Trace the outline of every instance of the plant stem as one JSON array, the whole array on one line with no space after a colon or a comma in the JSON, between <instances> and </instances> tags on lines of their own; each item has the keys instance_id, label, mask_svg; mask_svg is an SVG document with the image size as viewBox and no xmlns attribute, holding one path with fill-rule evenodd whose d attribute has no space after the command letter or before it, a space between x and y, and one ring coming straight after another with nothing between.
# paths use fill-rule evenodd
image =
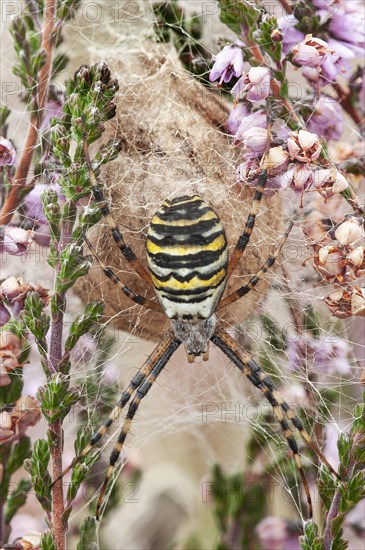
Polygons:
<instances>
[{"instance_id":1,"label":"plant stem","mask_svg":"<svg viewBox=\"0 0 365 550\"><path fill-rule=\"evenodd\" d=\"M334 495L329 511L326 518L323 540L323 550L331 550L332 548L334 537L335 535L332 530L332 522L339 514L339 508L341 501L341 494L338 487ZM347 468L347 476L349 480L352 477L355 463L352 455ZM353 439L351 455L363 436L362 434L355 434Z\"/></svg>"},{"instance_id":2,"label":"plant stem","mask_svg":"<svg viewBox=\"0 0 365 550\"><path fill-rule=\"evenodd\" d=\"M364 128L365 123L365 119L363 115L356 109L352 102L350 97L351 93L350 91L346 90L344 86L339 83L333 83L333 87L336 91L338 95L337 101L338 101L344 110L353 120L360 128Z\"/></svg>"},{"instance_id":3,"label":"plant stem","mask_svg":"<svg viewBox=\"0 0 365 550\"><path fill-rule=\"evenodd\" d=\"M293 13L293 9L292 7L287 0L279 0L279 2L284 9L287 14L291 14Z\"/></svg>"},{"instance_id":4,"label":"plant stem","mask_svg":"<svg viewBox=\"0 0 365 550\"><path fill-rule=\"evenodd\" d=\"M53 40L52 36L55 22L57 0L45 0L41 49L46 52L46 60L39 72L38 85L38 92L35 101L35 110L32 115L30 120L28 132L22 155L20 160L8 195L4 202L0 215L0 225L5 225L9 223L19 203L21 192L26 184L27 177L30 167L34 150L38 137L38 132L40 128L44 112L48 91L48 87L52 70L52 56Z\"/></svg>"},{"instance_id":5,"label":"plant stem","mask_svg":"<svg viewBox=\"0 0 365 550\"><path fill-rule=\"evenodd\" d=\"M64 313L66 306L66 301L65 294L56 291L53 297L51 307L50 346L49 351L49 363L51 367L55 372L59 371L63 355L63 348L62 344ZM63 520L64 507L63 480L61 479L52 487L52 531L57 550L65 550L67 524ZM61 476L63 469L62 461L63 443L63 438L62 419L48 425L52 438L52 442L50 450L52 469L52 475L53 481ZM58 275L61 269L61 255L64 248L70 242L74 223L74 218L72 217L68 220L64 220L58 245L58 262L55 275L55 281L58 281Z\"/></svg>"},{"instance_id":6,"label":"plant stem","mask_svg":"<svg viewBox=\"0 0 365 550\"><path fill-rule=\"evenodd\" d=\"M62 346L63 318L65 302L65 298L58 295L55 301L57 308L53 308L51 325L50 340L50 364L55 372L62 357ZM66 529L61 517L64 511L63 480L61 479L52 487L52 531L57 550L65 550L66 534ZM62 423L60 419L55 422L49 424L49 431L52 436L52 443L50 447L52 470L52 476L53 480L59 478L62 473L63 468L62 464L63 436Z\"/></svg>"}]
</instances>

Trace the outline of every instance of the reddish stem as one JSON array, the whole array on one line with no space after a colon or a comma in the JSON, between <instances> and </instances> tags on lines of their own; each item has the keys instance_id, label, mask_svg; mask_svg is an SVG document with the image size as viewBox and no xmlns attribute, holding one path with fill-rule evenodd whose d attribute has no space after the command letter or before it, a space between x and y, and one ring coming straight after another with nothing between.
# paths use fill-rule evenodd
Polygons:
<instances>
[{"instance_id":1,"label":"reddish stem","mask_svg":"<svg viewBox=\"0 0 365 550\"><path fill-rule=\"evenodd\" d=\"M0 225L5 225L9 223L19 203L21 192L25 186L27 177L30 167L34 150L37 143L38 133L42 120L48 92L48 85L51 77L52 65L53 31L55 23L57 0L46 0L44 11L44 24L42 33L41 50L46 51L46 60L39 72L38 83L38 92L35 101L35 110L31 117L25 144L9 193L3 204L0 215Z\"/></svg>"}]
</instances>

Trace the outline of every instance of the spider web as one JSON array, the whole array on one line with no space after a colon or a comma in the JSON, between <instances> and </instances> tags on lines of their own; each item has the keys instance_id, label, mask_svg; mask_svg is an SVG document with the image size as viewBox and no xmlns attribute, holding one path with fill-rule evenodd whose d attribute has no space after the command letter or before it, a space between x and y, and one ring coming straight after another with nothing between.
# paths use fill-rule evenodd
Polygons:
<instances>
[{"instance_id":1,"label":"spider web","mask_svg":"<svg viewBox=\"0 0 365 550\"><path fill-rule=\"evenodd\" d=\"M179 349L142 403L125 448L125 456L133 467L141 467L144 473L135 498L122 498L122 508L114 511L110 529L102 536L110 547L120 539L121 519L128 518L123 540L138 540L136 523L150 514L151 502L161 506L153 516L161 532L170 531L161 517L168 509L161 499L161 491L170 491L168 505L178 504L179 527L182 539L198 528L199 519L204 518L205 531L211 530L211 520L206 519L209 502L209 473L213 464L220 463L230 473L249 467L260 473L271 461L278 462L275 471L270 471L272 486L269 514L275 515L285 500L287 515L305 517L307 513L298 502L295 464L289 480L287 470L275 457L287 456L286 443L278 426L269 419L270 408L261 395L218 350L211 346L209 363L198 360L194 365L187 365L183 349ZM272 336L265 329L259 315L266 314L294 339L295 331L289 305L298 302L300 307L312 305L328 319L319 298L327 291L324 287L313 288L316 277L309 263L303 268L302 262L308 254L300 227L296 228L284 250L284 259L278 262L286 270L285 277L280 265L259 292L252 290L252 301L246 312L233 310L227 322L232 334L259 359L263 356L277 367L281 375L277 383L289 402L298 406L306 399L305 414L314 420L320 434L331 424L332 435L348 429L352 421L351 411L358 400L359 364L355 356L362 357L363 343L357 320L323 327L323 334L345 339L352 348L348 359L352 367L350 375L318 373L314 382L308 372L290 372L286 350L279 355L274 349ZM135 117L143 118L144 106L138 108L138 54L150 52L151 64L161 52L153 48L148 41L152 36L150 2L134 0L113 3L106 2L88 3L68 26L65 43L72 54L69 75L82 64L104 59L121 72L116 77L123 79L123 60L129 55L134 63L129 73L135 96ZM82 360L74 362L71 374L73 380L85 394L88 379L96 377L95 402L86 402L86 414L95 421L95 408L101 397L108 400L101 392L106 382L123 389L155 346L149 338L159 333L149 311L140 311L133 303L121 311L115 304L114 295L101 281L102 274L83 287L83 294L98 294L113 311L104 325L115 341L100 369L91 359L85 367ZM126 240L143 256L142 245L148 221L166 195L188 192L183 176L168 187L168 170L163 164L160 175L162 183L143 190L134 181L128 196L121 198L120 181L107 173L101 176L110 195L113 215L121 217ZM247 281L266 257L268 249L280 239L284 228L280 220L268 225L263 218L270 214L271 202L262 205L253 245L246 250L251 262L246 265L242 280ZM219 37L232 38L219 23L214 2L181 1L194 18L194 10L205 16L205 46L215 54ZM26 266L20 258L13 258L4 268L12 275L15 269L33 281L52 286L52 278L38 249L37 254L29 255ZM218 203L224 197L221 207L231 212L223 216L227 235L236 234L243 228L245 217L233 193L219 191L214 200ZM65 463L72 459L71 449L80 406L65 424ZM23 106L14 112L17 122L12 128L14 140L19 144L28 117ZM246 443L255 432L262 451L254 465L248 464ZM77 524L94 495L84 492L71 519ZM199 177L195 174L193 184L208 201L212 191L204 174ZM78 296L69 297L68 322L80 311L82 306ZM292 209L293 197L282 197L283 219L299 214ZM115 251L111 251L118 274L123 278L131 276ZM217 154L232 172L237 163L223 148ZM130 148L141 149L142 135L127 134ZM25 369L26 388L34 394L34 371ZM106 246L104 233L94 233L97 249L110 248L111 239ZM334 407L323 394L323 388L334 388ZM137 200L137 211L127 220L122 216ZM115 441L121 420L110 429L109 440ZM170 109L162 123L173 125L175 113ZM1 55L7 67L11 50L5 46ZM346 121L346 136L353 140L355 129ZM131 171L140 165L140 156L130 158ZM115 329L115 322L125 317L124 331ZM107 462L111 448L104 443L102 455ZM168 103L171 91L167 88L159 101ZM312 461L318 467L315 456L305 452L304 462ZM146 163L146 173L159 169L157 164ZM207 545L213 542L206 532L201 534ZM129 481L127 469L123 461L126 479L120 482L123 486ZM192 164L196 158L194 148L191 152ZM208 159L211 144L204 153ZM171 45L170 55L177 60ZM31 357L32 369L37 359ZM165 147L161 135L161 151ZM99 471L94 477L100 482Z\"/></svg>"}]
</instances>

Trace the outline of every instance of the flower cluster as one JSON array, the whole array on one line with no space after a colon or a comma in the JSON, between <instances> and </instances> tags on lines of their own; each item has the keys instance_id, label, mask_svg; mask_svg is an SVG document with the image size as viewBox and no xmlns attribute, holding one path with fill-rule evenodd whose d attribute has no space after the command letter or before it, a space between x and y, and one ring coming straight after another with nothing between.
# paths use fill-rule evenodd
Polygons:
<instances>
[{"instance_id":1,"label":"flower cluster","mask_svg":"<svg viewBox=\"0 0 365 550\"><path fill-rule=\"evenodd\" d=\"M16 152L14 147L10 140L0 136L0 167L9 166L14 165L16 157Z\"/></svg>"},{"instance_id":2,"label":"flower cluster","mask_svg":"<svg viewBox=\"0 0 365 550\"><path fill-rule=\"evenodd\" d=\"M329 158L330 149L325 140L339 140L344 126L344 108L357 123L360 117L353 111L362 94L364 78L359 76L361 83L353 87L352 95L347 97L340 84L331 95L324 86L330 84L337 85L337 76L345 77L350 81L351 61L361 54L365 41L364 19L360 4L356 1L339 0L334 10L333 3L316 0L312 5L302 6L296 10L299 20L291 12L278 20L268 16L257 19L257 28L251 35L250 23L257 15L248 7L241 9L248 19L241 26L240 39L216 54L209 80L230 83L230 91L234 99L234 105L228 118L227 125L235 144L242 150L242 160L237 169L238 183L255 186L260 173L264 167L268 172L267 191L291 189L297 194L301 209L306 203L305 196L313 200L316 191L324 202L341 195L347 198L353 192L347 172L352 170L350 162L341 167ZM359 221L334 219L339 226L335 236L329 233L309 244L313 252L314 265L325 280L342 286L343 293L339 299L339 289L324 300L332 311L341 316L355 314L362 315L361 299L362 293L356 282L364 273L364 250L362 243L344 242L344 233L353 221L353 231L361 232ZM311 86L296 103L290 98L287 90L286 71L289 63L300 69ZM363 147L363 142L352 146L348 159L360 158L354 151ZM267 113L262 103L268 101L275 113ZM237 32L227 15L224 21ZM356 170L361 173L360 163L356 161ZM352 286L343 287L351 282Z\"/></svg>"},{"instance_id":3,"label":"flower cluster","mask_svg":"<svg viewBox=\"0 0 365 550\"><path fill-rule=\"evenodd\" d=\"M365 304L364 295L365 289L360 289L355 282L365 275L365 249L363 244L364 234L363 220L353 216L349 216L342 221L320 241L312 244L313 260L313 265L325 281L336 284L335 291L325 298L325 302L336 317L345 318L352 315L365 316Z\"/></svg>"},{"instance_id":4,"label":"flower cluster","mask_svg":"<svg viewBox=\"0 0 365 550\"><path fill-rule=\"evenodd\" d=\"M34 426L40 419L41 415L39 406L37 402L34 398L27 396L17 400L13 408L8 411L4 409L1 413L0 418L0 445L4 445L9 444L16 440L20 439L24 434L26 430L29 426Z\"/></svg>"},{"instance_id":5,"label":"flower cluster","mask_svg":"<svg viewBox=\"0 0 365 550\"><path fill-rule=\"evenodd\" d=\"M313 370L313 372L333 375L338 374L346 375L350 372L351 366L348 360L348 355L350 351L350 345L343 339L336 336L322 336L315 338L308 333L304 333L288 341L288 346L287 351L289 368L296 371L302 371L306 372L308 368Z\"/></svg>"},{"instance_id":6,"label":"flower cluster","mask_svg":"<svg viewBox=\"0 0 365 550\"><path fill-rule=\"evenodd\" d=\"M363 56L363 49L365 42L365 33L364 14L360 3L356 1L339 0L336 4L336 9L334 9L334 3L318 0L313 3L315 8L308 18L308 31L315 20L319 21L316 31L317 37L310 34L304 35L303 27L293 14L287 15L279 19L278 23L283 35L283 54L293 54L293 61L301 66L303 74L311 84L315 84L319 81L323 85L336 80L337 76L348 76L351 68L351 62L354 58Z\"/></svg>"},{"instance_id":7,"label":"flower cluster","mask_svg":"<svg viewBox=\"0 0 365 550\"><path fill-rule=\"evenodd\" d=\"M18 316L20 312L24 309L25 301L29 293L33 292L37 292L44 307L48 304L49 300L48 290L39 285L25 282L23 278L11 276L5 280L0 285L0 326L5 325L11 317L10 310L14 317Z\"/></svg>"},{"instance_id":8,"label":"flower cluster","mask_svg":"<svg viewBox=\"0 0 365 550\"><path fill-rule=\"evenodd\" d=\"M11 331L2 330L0 333L0 386L5 386L10 384L11 380L8 374L11 371L22 366L19 361L19 358L22 353L22 343L20 338Z\"/></svg>"},{"instance_id":9,"label":"flower cluster","mask_svg":"<svg viewBox=\"0 0 365 550\"><path fill-rule=\"evenodd\" d=\"M0 239L2 236L2 240L0 240L0 251L6 253L10 255L19 256L24 254L27 250L29 245L32 241L33 233L31 230L25 230L19 227L11 225L3 226L3 229L0 233Z\"/></svg>"}]
</instances>

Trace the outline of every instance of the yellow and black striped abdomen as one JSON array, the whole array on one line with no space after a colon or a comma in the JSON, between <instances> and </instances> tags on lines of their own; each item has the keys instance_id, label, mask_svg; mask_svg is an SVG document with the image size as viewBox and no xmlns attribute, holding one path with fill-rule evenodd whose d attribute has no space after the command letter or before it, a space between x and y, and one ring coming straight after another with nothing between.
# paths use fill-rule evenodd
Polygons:
<instances>
[{"instance_id":1,"label":"yellow and black striped abdomen","mask_svg":"<svg viewBox=\"0 0 365 550\"><path fill-rule=\"evenodd\" d=\"M181 197L171 200L166 200L151 220L146 244L149 268L157 296L168 317L174 319L189 320L209 318L214 312L226 284L228 257L228 249L224 229L216 213L198 195Z\"/></svg>"}]
</instances>

